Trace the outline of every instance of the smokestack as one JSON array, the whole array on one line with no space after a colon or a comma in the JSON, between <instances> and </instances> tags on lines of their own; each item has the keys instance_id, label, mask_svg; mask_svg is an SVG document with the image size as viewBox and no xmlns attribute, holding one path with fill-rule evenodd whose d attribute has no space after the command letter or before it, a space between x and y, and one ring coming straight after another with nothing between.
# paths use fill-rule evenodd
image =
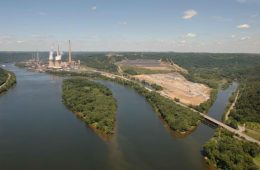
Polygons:
<instances>
[{"instance_id":1,"label":"smokestack","mask_svg":"<svg viewBox=\"0 0 260 170\"><path fill-rule=\"evenodd\" d=\"M71 43L69 39L69 63L73 62L72 61L71 48Z\"/></svg>"},{"instance_id":2,"label":"smokestack","mask_svg":"<svg viewBox=\"0 0 260 170\"><path fill-rule=\"evenodd\" d=\"M49 60L53 60L53 50L51 48L51 51L49 53Z\"/></svg>"},{"instance_id":3,"label":"smokestack","mask_svg":"<svg viewBox=\"0 0 260 170\"><path fill-rule=\"evenodd\" d=\"M37 59L35 60L39 61L39 57L38 50L37 48L37 54L36 55Z\"/></svg>"},{"instance_id":4,"label":"smokestack","mask_svg":"<svg viewBox=\"0 0 260 170\"><path fill-rule=\"evenodd\" d=\"M59 46L58 44L57 55L58 57L59 55Z\"/></svg>"}]
</instances>

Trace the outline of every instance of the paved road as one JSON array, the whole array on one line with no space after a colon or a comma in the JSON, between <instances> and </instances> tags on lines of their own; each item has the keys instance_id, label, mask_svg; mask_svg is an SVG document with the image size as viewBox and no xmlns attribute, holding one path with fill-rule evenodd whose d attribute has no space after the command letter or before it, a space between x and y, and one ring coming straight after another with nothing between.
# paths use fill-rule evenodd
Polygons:
<instances>
[{"instance_id":1,"label":"paved road","mask_svg":"<svg viewBox=\"0 0 260 170\"><path fill-rule=\"evenodd\" d=\"M231 111L234 107L237 101L239 94L239 90L238 90L234 100L227 112L226 112L224 121L228 120L229 115Z\"/></svg>"}]
</instances>

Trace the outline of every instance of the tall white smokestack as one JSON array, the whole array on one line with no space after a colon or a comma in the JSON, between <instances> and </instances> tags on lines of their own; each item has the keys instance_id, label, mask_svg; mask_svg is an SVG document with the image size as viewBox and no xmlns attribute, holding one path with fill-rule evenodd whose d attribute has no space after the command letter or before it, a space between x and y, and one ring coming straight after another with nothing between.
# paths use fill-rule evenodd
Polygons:
<instances>
[{"instance_id":1,"label":"tall white smokestack","mask_svg":"<svg viewBox=\"0 0 260 170\"><path fill-rule=\"evenodd\" d=\"M54 59L53 56L53 50L51 50L49 54L49 60L53 60Z\"/></svg>"},{"instance_id":2,"label":"tall white smokestack","mask_svg":"<svg viewBox=\"0 0 260 170\"><path fill-rule=\"evenodd\" d=\"M55 58L56 62L57 61L61 60L62 54L60 54L59 47L58 45L58 47L57 54Z\"/></svg>"},{"instance_id":3,"label":"tall white smokestack","mask_svg":"<svg viewBox=\"0 0 260 170\"><path fill-rule=\"evenodd\" d=\"M72 61L71 48L71 43L69 39L69 63L73 62Z\"/></svg>"}]
</instances>

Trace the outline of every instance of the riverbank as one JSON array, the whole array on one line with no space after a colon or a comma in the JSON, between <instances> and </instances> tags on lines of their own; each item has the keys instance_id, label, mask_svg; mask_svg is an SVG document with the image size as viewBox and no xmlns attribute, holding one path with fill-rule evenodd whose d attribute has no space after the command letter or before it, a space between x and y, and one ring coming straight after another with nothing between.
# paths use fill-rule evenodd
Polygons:
<instances>
[{"instance_id":1,"label":"riverbank","mask_svg":"<svg viewBox=\"0 0 260 170\"><path fill-rule=\"evenodd\" d=\"M78 116L84 120L90 127L96 130L100 133L106 135L110 135L114 133L115 122L116 102L110 90L104 86L86 79L80 78L73 78L64 80L62 88L62 97L65 105Z\"/></svg>"},{"instance_id":2,"label":"riverbank","mask_svg":"<svg viewBox=\"0 0 260 170\"><path fill-rule=\"evenodd\" d=\"M224 114L224 122L226 122L228 120L230 113L234 108L238 98L239 94L239 89L236 89L238 90L234 93L232 95L229 100L229 104L227 105L227 109L225 110L227 110Z\"/></svg>"},{"instance_id":3,"label":"riverbank","mask_svg":"<svg viewBox=\"0 0 260 170\"><path fill-rule=\"evenodd\" d=\"M2 81L5 82L1 84L0 87L0 94L12 87L16 82L16 78L15 74L9 71L3 70L5 69L0 68L1 70L0 76L3 77L5 77L5 80Z\"/></svg>"},{"instance_id":4,"label":"riverbank","mask_svg":"<svg viewBox=\"0 0 260 170\"><path fill-rule=\"evenodd\" d=\"M233 128L238 129L238 122L232 118L229 118L230 115L233 110L234 108L235 110L235 105L239 96L239 86L236 91L233 93L232 94L230 97L224 113L223 115L223 119L222 117L224 123L232 127Z\"/></svg>"}]
</instances>

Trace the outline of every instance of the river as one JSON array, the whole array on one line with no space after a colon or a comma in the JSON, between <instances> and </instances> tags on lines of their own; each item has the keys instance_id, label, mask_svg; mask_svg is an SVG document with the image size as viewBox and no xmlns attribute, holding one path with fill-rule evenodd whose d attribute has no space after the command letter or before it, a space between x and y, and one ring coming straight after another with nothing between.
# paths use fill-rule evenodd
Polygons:
<instances>
[{"instance_id":1,"label":"river","mask_svg":"<svg viewBox=\"0 0 260 170\"><path fill-rule=\"evenodd\" d=\"M201 152L203 144L209 140L214 133L214 129L204 124L199 125L195 131L186 137L178 137L171 131L167 128L143 97L136 93L133 89L112 82L104 81L100 82L110 88L118 102L116 129L116 133L110 141L104 141L89 128L63 105L61 95L62 78L41 73L30 72L16 67L12 65L7 65L7 68L15 73L17 77L17 85L5 93L1 94L0 99L0 169L64 169L92 169L126 169L133 170L138 169L142 170L163 169L182 169L204 170L209 169L202 157ZM217 99L209 111L209 115L220 120L229 97L238 85L234 82L228 89L220 90L218 94Z\"/></svg>"}]
</instances>

